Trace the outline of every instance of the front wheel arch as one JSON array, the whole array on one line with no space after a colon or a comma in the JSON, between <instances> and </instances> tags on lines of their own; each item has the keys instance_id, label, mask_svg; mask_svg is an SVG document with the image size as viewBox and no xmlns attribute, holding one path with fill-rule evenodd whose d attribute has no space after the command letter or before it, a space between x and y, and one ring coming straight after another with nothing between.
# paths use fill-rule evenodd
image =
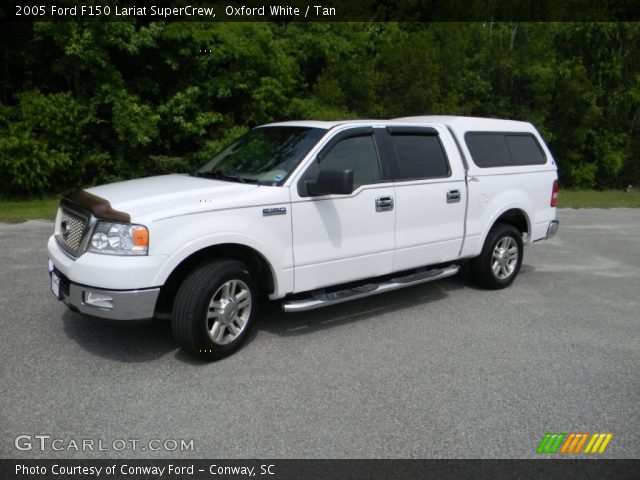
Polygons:
<instances>
[{"instance_id":1,"label":"front wheel arch","mask_svg":"<svg viewBox=\"0 0 640 480\"><path fill-rule=\"evenodd\" d=\"M276 277L271 265L261 253L254 249L245 245L232 243L226 243L209 246L193 253L180 262L171 273L161 288L156 308L156 316L163 316L171 315L176 295L180 286L191 272L199 266L216 259L232 259L240 261L247 265L256 280L256 286L260 295L266 296L275 292L276 288Z\"/></svg>"}]
</instances>

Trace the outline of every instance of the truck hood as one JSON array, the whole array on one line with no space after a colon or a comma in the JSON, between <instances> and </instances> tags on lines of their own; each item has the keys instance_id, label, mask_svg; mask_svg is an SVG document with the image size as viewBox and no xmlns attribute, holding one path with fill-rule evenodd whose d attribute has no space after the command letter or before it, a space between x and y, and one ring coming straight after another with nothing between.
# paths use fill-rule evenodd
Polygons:
<instances>
[{"instance_id":1,"label":"truck hood","mask_svg":"<svg viewBox=\"0 0 640 480\"><path fill-rule=\"evenodd\" d=\"M86 189L89 193L107 200L114 210L126 212L134 222L142 217L162 217L201 211L205 208L209 210L217 208L230 208L247 202L246 193L259 187L256 185L222 181L190 176L185 174L170 174L125 181L103 185Z\"/></svg>"}]
</instances>

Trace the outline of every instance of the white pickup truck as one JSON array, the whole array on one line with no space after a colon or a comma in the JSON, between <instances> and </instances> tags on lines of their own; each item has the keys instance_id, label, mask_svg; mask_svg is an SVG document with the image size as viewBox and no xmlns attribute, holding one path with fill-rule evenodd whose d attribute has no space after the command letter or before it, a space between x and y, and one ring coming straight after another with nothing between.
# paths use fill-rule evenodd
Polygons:
<instances>
[{"instance_id":1,"label":"white pickup truck","mask_svg":"<svg viewBox=\"0 0 640 480\"><path fill-rule=\"evenodd\" d=\"M123 320L170 316L175 338L187 351L215 360L239 348L256 318L259 300L280 300L286 313L307 310L451 276L459 271L459 261L468 258L476 281L492 290L512 284L523 261L523 245L548 238L556 233L557 169L553 157L536 129L529 122L463 117L430 116L394 119L332 122L304 121L275 123L253 129L192 174L175 174L138 179L84 189L62 199L48 247L52 292L72 310L86 315Z\"/></svg>"}]
</instances>

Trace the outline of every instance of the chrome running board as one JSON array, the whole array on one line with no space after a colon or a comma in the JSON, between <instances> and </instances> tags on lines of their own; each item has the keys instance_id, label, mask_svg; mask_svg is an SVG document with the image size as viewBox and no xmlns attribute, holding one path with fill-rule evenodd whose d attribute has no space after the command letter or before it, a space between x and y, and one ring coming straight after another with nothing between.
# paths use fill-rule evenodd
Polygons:
<instances>
[{"instance_id":1,"label":"chrome running board","mask_svg":"<svg viewBox=\"0 0 640 480\"><path fill-rule=\"evenodd\" d=\"M427 270L422 270L400 277L395 277L380 283L371 283L355 287L328 293L321 290L312 293L309 298L294 300L284 301L282 307L285 312L299 312L324 307L395 290L448 277L452 276L458 273L461 268L457 265L450 265L442 268Z\"/></svg>"}]
</instances>

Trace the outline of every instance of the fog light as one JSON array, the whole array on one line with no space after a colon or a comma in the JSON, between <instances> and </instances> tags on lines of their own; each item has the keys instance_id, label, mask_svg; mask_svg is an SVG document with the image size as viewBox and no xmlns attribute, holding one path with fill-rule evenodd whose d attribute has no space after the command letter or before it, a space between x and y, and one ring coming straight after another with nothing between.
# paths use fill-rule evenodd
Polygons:
<instances>
[{"instance_id":1,"label":"fog light","mask_svg":"<svg viewBox=\"0 0 640 480\"><path fill-rule=\"evenodd\" d=\"M113 297L106 295L92 292L88 291L84 291L84 304L100 308L105 308L111 310L113 309Z\"/></svg>"}]
</instances>

